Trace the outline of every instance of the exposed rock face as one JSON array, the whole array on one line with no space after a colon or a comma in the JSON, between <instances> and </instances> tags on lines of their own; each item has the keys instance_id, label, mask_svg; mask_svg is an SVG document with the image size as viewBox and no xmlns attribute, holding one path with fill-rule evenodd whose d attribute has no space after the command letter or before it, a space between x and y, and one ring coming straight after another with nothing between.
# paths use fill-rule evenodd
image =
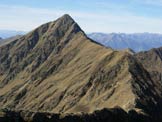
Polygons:
<instances>
[{"instance_id":1,"label":"exposed rock face","mask_svg":"<svg viewBox=\"0 0 162 122\"><path fill-rule=\"evenodd\" d=\"M156 109L158 103L161 99L161 87L157 85L148 72L134 56L126 51L115 51L109 48L103 47L102 45L95 43L92 39L91 41L69 15L64 15L64 16L53 22L48 23L41 26L26 35L12 41L0 47L0 104L1 108L8 108L14 111L21 110L26 110L42 112L65 113L91 113L97 110L100 110L104 108L112 108L116 106L119 106L125 110L128 111L133 109L150 114L151 109Z\"/></svg>"}]
</instances>

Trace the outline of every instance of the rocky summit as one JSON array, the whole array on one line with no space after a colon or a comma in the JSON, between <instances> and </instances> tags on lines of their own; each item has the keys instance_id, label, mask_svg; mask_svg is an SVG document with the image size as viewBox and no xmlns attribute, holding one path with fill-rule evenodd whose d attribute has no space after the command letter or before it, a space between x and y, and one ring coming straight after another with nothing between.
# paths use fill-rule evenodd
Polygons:
<instances>
[{"instance_id":1,"label":"rocky summit","mask_svg":"<svg viewBox=\"0 0 162 122\"><path fill-rule=\"evenodd\" d=\"M65 15L55 21L44 24L25 35L14 39L8 43L0 46L0 103L2 116L0 119L4 119L4 121L15 121L19 118L19 122L23 121L52 122L120 122L133 122L137 119L137 121L148 121L154 120L155 122L161 119L159 115L162 113L161 100L162 102L162 85L160 77L162 62L160 57L161 55L160 51L142 52L138 54L135 54L129 51L117 51L106 47L88 38L76 22L68 15ZM49 114L56 117L55 120L50 119ZM154 77L153 73L157 72L157 77ZM154 52L156 52L154 56L149 55Z\"/></svg>"}]
</instances>

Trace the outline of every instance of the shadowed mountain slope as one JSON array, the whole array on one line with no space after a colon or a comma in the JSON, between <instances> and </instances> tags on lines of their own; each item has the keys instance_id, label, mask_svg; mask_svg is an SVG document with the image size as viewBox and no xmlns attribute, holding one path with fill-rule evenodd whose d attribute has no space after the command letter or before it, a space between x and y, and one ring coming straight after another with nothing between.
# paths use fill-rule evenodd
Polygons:
<instances>
[{"instance_id":1,"label":"shadowed mountain slope","mask_svg":"<svg viewBox=\"0 0 162 122\"><path fill-rule=\"evenodd\" d=\"M161 94L162 84L161 86L162 82L162 47L158 48L155 48L148 51L142 52L135 54L136 58L141 62L143 66L148 72L153 81L154 81L155 85L156 86L152 86L153 89L153 87L157 88L155 90ZM162 120L161 116L162 110L162 102L161 98L158 102L157 100L156 106L159 106L154 110L152 110L152 113L155 115L153 116L158 116L156 117L161 119L159 120Z\"/></svg>"},{"instance_id":2,"label":"shadowed mountain slope","mask_svg":"<svg viewBox=\"0 0 162 122\"><path fill-rule=\"evenodd\" d=\"M153 71L161 72L162 74L162 47L160 48L155 48L148 51L137 53L136 56L143 64L148 71L150 71L155 72Z\"/></svg>"},{"instance_id":3,"label":"shadowed mountain slope","mask_svg":"<svg viewBox=\"0 0 162 122\"><path fill-rule=\"evenodd\" d=\"M7 122L30 122L28 121L33 122L159 122L157 121L147 115L143 114L139 114L132 110L127 113L125 111L118 107L115 108L111 109L104 109L96 111L92 112L94 113L71 114L67 114L57 113L59 114L54 113L40 112L22 111L7 111L2 113L1 111L0 115L0 121Z\"/></svg>"},{"instance_id":4,"label":"shadowed mountain slope","mask_svg":"<svg viewBox=\"0 0 162 122\"><path fill-rule=\"evenodd\" d=\"M142 63L144 67L149 73L151 77L155 82L156 80L156 85L157 83L160 87L161 86L162 80L162 47L160 48L155 48L148 51L138 53L135 55L138 60Z\"/></svg>"},{"instance_id":5,"label":"shadowed mountain slope","mask_svg":"<svg viewBox=\"0 0 162 122\"><path fill-rule=\"evenodd\" d=\"M157 86L148 73L134 56L125 51L116 51L102 46L89 39L74 20L69 15L65 15L55 21L44 24L31 32L0 47L0 104L1 108L7 108L15 110L22 110L41 111L59 113L59 112L68 113L73 113L82 112L89 113L99 109L108 108L119 106L126 110L134 109L149 112L161 98L160 86Z\"/></svg>"}]
</instances>

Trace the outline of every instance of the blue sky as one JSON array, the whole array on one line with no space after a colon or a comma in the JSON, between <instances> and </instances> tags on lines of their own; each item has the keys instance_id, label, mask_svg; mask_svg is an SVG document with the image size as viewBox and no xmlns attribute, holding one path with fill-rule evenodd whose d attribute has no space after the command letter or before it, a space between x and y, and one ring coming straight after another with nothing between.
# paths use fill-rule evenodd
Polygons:
<instances>
[{"instance_id":1,"label":"blue sky","mask_svg":"<svg viewBox=\"0 0 162 122\"><path fill-rule=\"evenodd\" d=\"M44 23L55 20L56 19L64 14L69 14L72 16L85 32L102 32L106 33L115 32L124 32L128 33L143 32L158 33L162 33L162 13L161 15L162 7L162 0L0 0L0 29L11 30L18 30L29 31Z\"/></svg>"}]
</instances>

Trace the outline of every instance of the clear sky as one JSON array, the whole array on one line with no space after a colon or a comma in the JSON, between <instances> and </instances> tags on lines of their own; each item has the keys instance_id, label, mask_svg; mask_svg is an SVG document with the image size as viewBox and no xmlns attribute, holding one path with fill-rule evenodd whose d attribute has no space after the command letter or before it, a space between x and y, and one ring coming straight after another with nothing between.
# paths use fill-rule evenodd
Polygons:
<instances>
[{"instance_id":1,"label":"clear sky","mask_svg":"<svg viewBox=\"0 0 162 122\"><path fill-rule=\"evenodd\" d=\"M29 31L42 24L47 22L52 21L64 14L68 14L72 16L85 32L102 32L106 33L115 32L123 32L130 33L139 32L162 33L162 0L0 0L0 29L13 30L18 30Z\"/></svg>"}]
</instances>

